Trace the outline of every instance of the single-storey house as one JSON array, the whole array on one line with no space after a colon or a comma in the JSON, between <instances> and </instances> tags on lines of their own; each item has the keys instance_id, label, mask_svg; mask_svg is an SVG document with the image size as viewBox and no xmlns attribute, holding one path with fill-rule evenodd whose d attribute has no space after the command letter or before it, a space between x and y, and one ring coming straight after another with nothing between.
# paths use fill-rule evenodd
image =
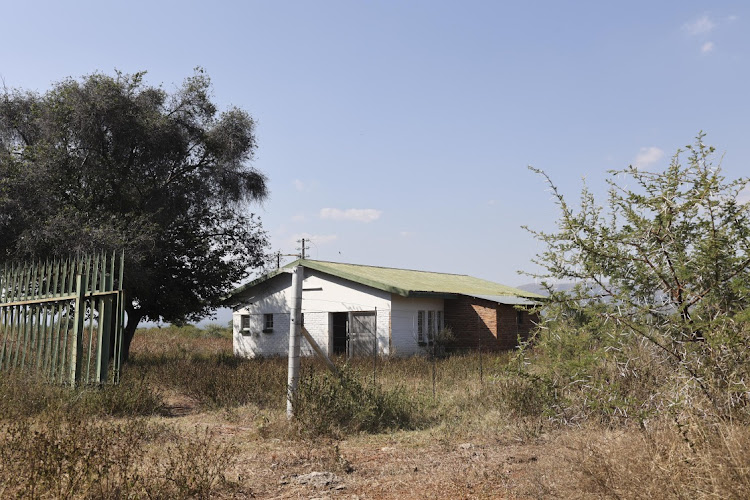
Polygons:
<instances>
[{"instance_id":1,"label":"single-storey house","mask_svg":"<svg viewBox=\"0 0 750 500\"><path fill-rule=\"evenodd\" d=\"M327 354L369 355L411 355L423 352L430 347L443 328L450 327L454 338L449 347L455 349L503 350L515 348L519 338L526 338L537 320L536 315L524 310L535 306L543 296L470 276L300 259L234 290L226 301L234 306L233 320L234 353L244 357L287 355L292 295L292 279L290 270L297 266L304 266L304 278L302 286L302 325ZM301 346L303 354L312 354L310 345L303 339Z\"/></svg>"}]
</instances>

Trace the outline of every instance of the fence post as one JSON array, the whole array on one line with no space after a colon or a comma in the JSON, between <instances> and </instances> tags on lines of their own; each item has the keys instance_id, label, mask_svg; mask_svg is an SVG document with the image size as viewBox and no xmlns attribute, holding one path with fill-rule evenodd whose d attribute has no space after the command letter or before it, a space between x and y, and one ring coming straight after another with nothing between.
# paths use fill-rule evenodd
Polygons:
<instances>
[{"instance_id":1,"label":"fence post","mask_svg":"<svg viewBox=\"0 0 750 500\"><path fill-rule=\"evenodd\" d=\"M111 338L112 332L112 317L113 299L110 294L105 297L99 299L99 317L97 363L96 383L101 383L107 379L109 367ZM102 255L102 273L100 287L101 291L108 292L112 292L114 280L113 274L114 268L114 254L112 257L112 267L109 274L106 274L106 254Z\"/></svg>"},{"instance_id":2,"label":"fence post","mask_svg":"<svg viewBox=\"0 0 750 500\"><path fill-rule=\"evenodd\" d=\"M82 286L82 276L80 273L76 275L76 292L73 333L72 336L70 374L70 383L74 386L80 381L81 371L81 360L83 357L83 343L84 313L82 310L85 303L84 290Z\"/></svg>"},{"instance_id":3,"label":"fence post","mask_svg":"<svg viewBox=\"0 0 750 500\"><path fill-rule=\"evenodd\" d=\"M378 349L378 335L377 312L377 307L375 307L374 332L373 360L373 387L376 382L376 368Z\"/></svg>"},{"instance_id":4,"label":"fence post","mask_svg":"<svg viewBox=\"0 0 750 500\"><path fill-rule=\"evenodd\" d=\"M118 384L120 381L120 372L122 364L123 327L125 322L125 293L122 289L122 270L120 273L120 289L117 295L116 300L117 304L116 311L115 335L114 356L113 383Z\"/></svg>"},{"instance_id":5,"label":"fence post","mask_svg":"<svg viewBox=\"0 0 750 500\"><path fill-rule=\"evenodd\" d=\"M120 255L118 282L118 293L116 297L117 306L116 311L117 319L115 325L115 334L113 381L115 383L119 383L120 379L120 373L122 362L123 329L125 321L125 294L123 288L125 254L123 249ZM114 269L112 274L114 275Z\"/></svg>"}]
</instances>

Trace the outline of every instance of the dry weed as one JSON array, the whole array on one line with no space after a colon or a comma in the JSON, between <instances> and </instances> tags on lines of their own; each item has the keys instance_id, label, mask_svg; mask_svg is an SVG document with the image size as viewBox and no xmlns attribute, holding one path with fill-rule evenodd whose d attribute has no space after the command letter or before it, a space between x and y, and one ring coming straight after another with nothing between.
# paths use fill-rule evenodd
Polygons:
<instances>
[{"instance_id":1,"label":"dry weed","mask_svg":"<svg viewBox=\"0 0 750 500\"><path fill-rule=\"evenodd\" d=\"M581 497L642 499L665 498L705 499L712 498L743 499L750 498L750 431L745 427L727 423L693 424L689 430L666 422L659 422L656 428L609 430L591 429L580 433L570 432L561 437L566 451L561 456L571 467Z\"/></svg>"}]
</instances>

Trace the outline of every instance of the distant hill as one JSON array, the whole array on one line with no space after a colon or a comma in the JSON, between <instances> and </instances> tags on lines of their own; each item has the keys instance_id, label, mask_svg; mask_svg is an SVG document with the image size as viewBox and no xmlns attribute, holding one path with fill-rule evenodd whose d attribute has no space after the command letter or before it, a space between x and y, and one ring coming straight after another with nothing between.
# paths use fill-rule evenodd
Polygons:
<instances>
[{"instance_id":1,"label":"distant hill","mask_svg":"<svg viewBox=\"0 0 750 500\"><path fill-rule=\"evenodd\" d=\"M530 283L515 287L517 288L526 291L546 296L548 295L547 291L541 284L537 283ZM560 283L553 286L555 291L569 291L573 289L574 285L573 283Z\"/></svg>"},{"instance_id":2,"label":"distant hill","mask_svg":"<svg viewBox=\"0 0 750 500\"><path fill-rule=\"evenodd\" d=\"M587 291L591 297L599 296L604 302L611 302L612 298L598 285L592 282ZM530 283L516 287L522 290L531 292L546 296L548 296L547 290L538 283ZM572 291L576 284L569 282L554 284L553 289L557 292L568 292ZM658 291L654 301L658 303L657 299L664 296Z\"/></svg>"}]
</instances>

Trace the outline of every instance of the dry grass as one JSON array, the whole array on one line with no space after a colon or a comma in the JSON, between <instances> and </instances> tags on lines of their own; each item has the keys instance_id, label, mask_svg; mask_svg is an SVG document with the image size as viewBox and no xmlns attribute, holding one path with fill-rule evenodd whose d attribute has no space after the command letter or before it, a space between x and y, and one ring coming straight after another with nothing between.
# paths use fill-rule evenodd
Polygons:
<instances>
[{"instance_id":1,"label":"dry grass","mask_svg":"<svg viewBox=\"0 0 750 500\"><path fill-rule=\"evenodd\" d=\"M743 426L720 424L712 427L697 425L690 431L678 427L659 424L657 428L637 431L631 430L568 431L560 436L558 457L566 463L573 464L567 482L572 482L579 488L575 494L570 492L571 485L559 478L550 481L550 490L564 492L564 496L580 498L686 498L730 498L739 499L750 498L750 430Z\"/></svg>"},{"instance_id":2,"label":"dry grass","mask_svg":"<svg viewBox=\"0 0 750 500\"><path fill-rule=\"evenodd\" d=\"M231 338L219 329L204 333L193 328L164 328L138 332L132 347L132 359L120 387L74 391L7 376L0 377L0 495L47 498L308 498L312 497L379 498L749 498L750 430L744 425L702 419L686 410L642 413L650 418L612 417L610 409L624 401L636 409L639 395L652 390L668 390L663 386L653 387L660 372L638 366L637 377L618 380L616 394L595 403L584 399L607 385L596 381L621 372L604 367L589 381L596 390L586 393L582 384L557 387L547 378L519 372L511 355L457 356L432 362L423 358L377 360L374 386L372 360L355 361L347 367L348 382L340 383L325 376L325 370L313 360L303 360L303 410L298 421L288 422L285 416L286 359L240 360L231 357Z\"/></svg>"}]
</instances>

